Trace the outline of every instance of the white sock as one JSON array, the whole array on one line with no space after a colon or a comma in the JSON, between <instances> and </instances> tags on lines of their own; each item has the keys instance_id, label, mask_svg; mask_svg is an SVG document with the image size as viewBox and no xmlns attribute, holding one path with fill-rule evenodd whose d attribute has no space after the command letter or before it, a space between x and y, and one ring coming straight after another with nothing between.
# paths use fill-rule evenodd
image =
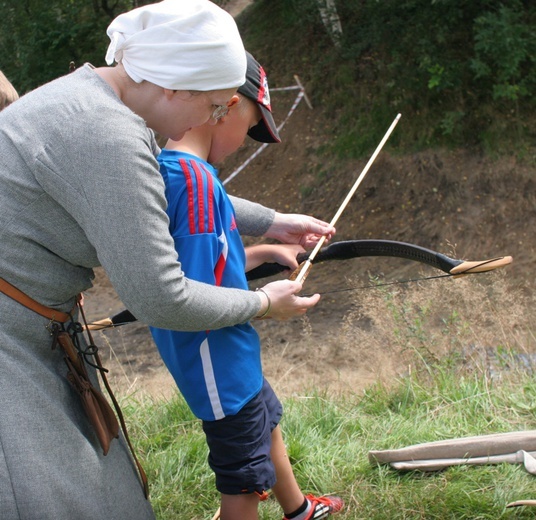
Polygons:
<instances>
[{"instance_id":1,"label":"white sock","mask_svg":"<svg viewBox=\"0 0 536 520\"><path fill-rule=\"evenodd\" d=\"M303 512L296 516L291 519L293 520L305 520L309 514L311 510L312 506L311 502L307 499L307 506L305 510Z\"/></svg>"}]
</instances>

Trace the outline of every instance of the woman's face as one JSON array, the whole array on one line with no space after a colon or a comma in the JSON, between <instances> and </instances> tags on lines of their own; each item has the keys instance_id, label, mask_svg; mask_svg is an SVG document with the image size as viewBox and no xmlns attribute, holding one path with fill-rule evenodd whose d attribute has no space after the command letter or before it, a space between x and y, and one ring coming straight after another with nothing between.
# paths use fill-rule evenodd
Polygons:
<instances>
[{"instance_id":1,"label":"woman's face","mask_svg":"<svg viewBox=\"0 0 536 520\"><path fill-rule=\"evenodd\" d=\"M163 136L171 139L177 141L181 139L187 131L194 127L200 126L209 120L218 106L226 105L235 93L237 88L202 92L174 91L166 91L166 98L158 108L158 118L153 125L148 124L156 131Z\"/></svg>"}]
</instances>

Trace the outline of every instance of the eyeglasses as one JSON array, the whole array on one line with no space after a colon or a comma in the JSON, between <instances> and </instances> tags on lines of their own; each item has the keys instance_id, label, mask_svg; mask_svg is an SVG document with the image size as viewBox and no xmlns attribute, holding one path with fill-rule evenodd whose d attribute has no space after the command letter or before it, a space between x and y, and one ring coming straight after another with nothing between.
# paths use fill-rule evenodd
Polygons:
<instances>
[{"instance_id":1,"label":"eyeglasses","mask_svg":"<svg viewBox=\"0 0 536 520\"><path fill-rule=\"evenodd\" d=\"M212 113L211 118L217 121L228 114L230 108L226 105L212 105L216 107L215 108Z\"/></svg>"}]
</instances>

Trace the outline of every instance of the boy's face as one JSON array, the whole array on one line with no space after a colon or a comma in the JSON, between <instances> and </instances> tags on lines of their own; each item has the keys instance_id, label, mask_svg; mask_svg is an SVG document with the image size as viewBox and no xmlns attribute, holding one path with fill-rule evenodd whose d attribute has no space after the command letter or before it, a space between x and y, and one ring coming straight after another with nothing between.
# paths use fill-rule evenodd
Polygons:
<instances>
[{"instance_id":1,"label":"boy's face","mask_svg":"<svg viewBox=\"0 0 536 520\"><path fill-rule=\"evenodd\" d=\"M213 163L218 163L234 152L243 144L249 130L260 122L261 118L261 113L256 103L240 95L238 101L230 106L228 114L219 120L213 134L212 146L209 153L208 162Z\"/></svg>"},{"instance_id":2,"label":"boy's face","mask_svg":"<svg viewBox=\"0 0 536 520\"><path fill-rule=\"evenodd\" d=\"M216 107L223 105L227 105L236 91L235 87L232 89L218 90L206 92L166 91L167 95L161 98L162 102L153 111L156 124L152 126L148 120L148 125L163 136L177 141L181 139L187 131L194 127L200 126L209 121Z\"/></svg>"}]
</instances>

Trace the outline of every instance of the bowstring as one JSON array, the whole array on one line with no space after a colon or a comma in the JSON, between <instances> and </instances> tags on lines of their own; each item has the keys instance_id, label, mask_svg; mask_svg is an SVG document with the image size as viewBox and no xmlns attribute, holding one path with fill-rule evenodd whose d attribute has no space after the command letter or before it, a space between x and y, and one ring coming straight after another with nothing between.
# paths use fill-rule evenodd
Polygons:
<instances>
[{"instance_id":1,"label":"bowstring","mask_svg":"<svg viewBox=\"0 0 536 520\"><path fill-rule=\"evenodd\" d=\"M317 292L314 293L301 295L301 296L306 297L310 297L316 294L322 295L338 293L358 290L365 289L370 289L409 283L443 278L456 276L451 274L441 274L443 275L438 275L423 277L401 280L364 285L360 286L348 287L343 288Z\"/></svg>"},{"instance_id":2,"label":"bowstring","mask_svg":"<svg viewBox=\"0 0 536 520\"><path fill-rule=\"evenodd\" d=\"M415 282L454 276L450 274L442 274L444 275L439 275L416 278L411 279L380 283L361 286L341 288L332 290L300 295L303 297L310 297L314 294L324 295L351 291L363 289L368 289L400 284ZM133 323L135 322L119 322L119 323L103 325L99 330L114 328Z\"/></svg>"},{"instance_id":3,"label":"bowstring","mask_svg":"<svg viewBox=\"0 0 536 520\"><path fill-rule=\"evenodd\" d=\"M352 291L363 289L368 289L410 283L422 281L452 277L457 277L466 274L471 274L473 270L483 265L485 265L495 260L494 258L489 260L485 260L461 272L454 274L449 273L438 275L434 275L416 278L371 284L367 285L352 287L348 287L326 291L302 295L302 296L307 297L313 296L314 294L324 295Z\"/></svg>"},{"instance_id":4,"label":"bowstring","mask_svg":"<svg viewBox=\"0 0 536 520\"><path fill-rule=\"evenodd\" d=\"M476 268L493 261L493 260L486 260L461 272L454 275L449 273L408 279L395 281L378 283L352 287L348 287L326 291L317 292L308 294L300 295L304 297L310 297L316 294L322 295L353 291L357 290L377 288L416 282L459 276L469 273ZM105 325L100 330L119 327L134 322L120 322L120 323Z\"/></svg>"}]
</instances>

